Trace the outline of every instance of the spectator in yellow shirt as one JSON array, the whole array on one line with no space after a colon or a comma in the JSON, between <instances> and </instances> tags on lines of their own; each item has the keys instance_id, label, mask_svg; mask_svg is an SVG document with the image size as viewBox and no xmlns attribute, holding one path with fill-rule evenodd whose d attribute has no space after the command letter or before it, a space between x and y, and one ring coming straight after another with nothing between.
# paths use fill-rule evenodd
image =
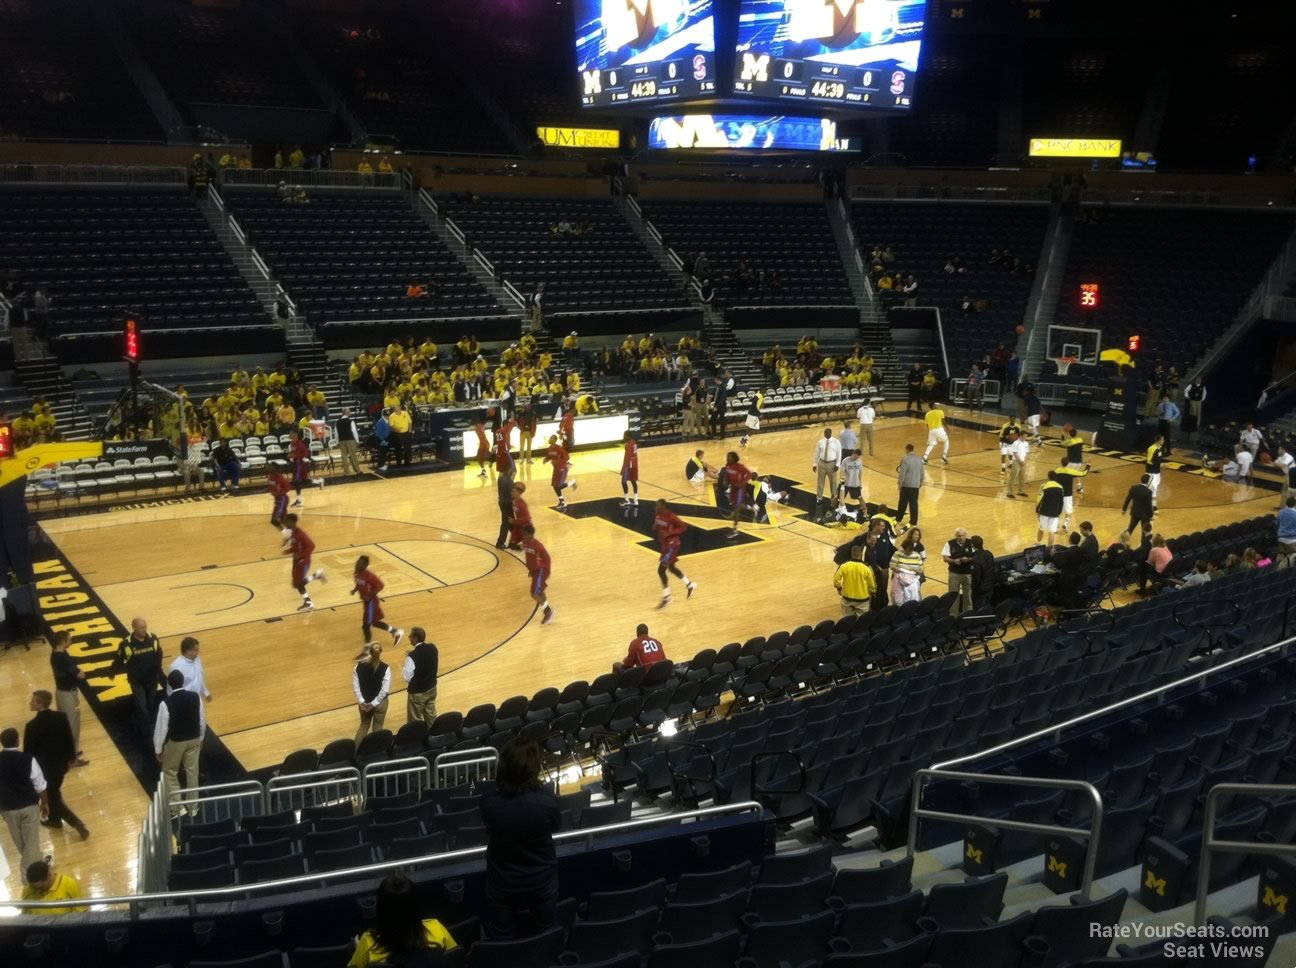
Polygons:
<instances>
[{"instance_id":1,"label":"spectator in yellow shirt","mask_svg":"<svg viewBox=\"0 0 1296 968\"><path fill-rule=\"evenodd\" d=\"M378 171L384 173L393 173L393 167L388 157L384 155L380 160L378 167Z\"/></svg>"},{"instance_id":2,"label":"spectator in yellow shirt","mask_svg":"<svg viewBox=\"0 0 1296 968\"><path fill-rule=\"evenodd\" d=\"M578 415L598 414L599 410L597 400L590 394L581 394L576 401L576 411Z\"/></svg>"},{"instance_id":3,"label":"spectator in yellow shirt","mask_svg":"<svg viewBox=\"0 0 1296 968\"><path fill-rule=\"evenodd\" d=\"M374 169L367 159L362 159L357 166L357 172L362 175L371 175L374 173Z\"/></svg>"},{"instance_id":4,"label":"spectator in yellow shirt","mask_svg":"<svg viewBox=\"0 0 1296 968\"><path fill-rule=\"evenodd\" d=\"M293 169L303 169L305 162L305 157L304 153L299 145L294 145L292 150L289 155L288 160L289 167Z\"/></svg>"},{"instance_id":5,"label":"spectator in yellow shirt","mask_svg":"<svg viewBox=\"0 0 1296 968\"><path fill-rule=\"evenodd\" d=\"M579 350L580 344L577 331L572 331L569 335L564 338L562 345L562 349L566 351L574 351Z\"/></svg>"},{"instance_id":6,"label":"spectator in yellow shirt","mask_svg":"<svg viewBox=\"0 0 1296 968\"><path fill-rule=\"evenodd\" d=\"M35 861L27 867L27 883L22 892L22 901L45 901L78 900L84 897L75 878L53 871L48 861ZM67 906L30 911L31 914L42 916L86 912L87 906Z\"/></svg>"},{"instance_id":7,"label":"spectator in yellow shirt","mask_svg":"<svg viewBox=\"0 0 1296 968\"><path fill-rule=\"evenodd\" d=\"M577 393L581 387L581 379L578 373L574 372L570 372L567 376L566 381L567 390L571 394Z\"/></svg>"},{"instance_id":8,"label":"spectator in yellow shirt","mask_svg":"<svg viewBox=\"0 0 1296 968\"><path fill-rule=\"evenodd\" d=\"M348 968L364 968L381 963L432 963L420 952L452 951L459 946L439 920L420 918L418 896L410 879L400 873L389 875L382 880L377 893L373 927L359 936Z\"/></svg>"},{"instance_id":9,"label":"spectator in yellow shirt","mask_svg":"<svg viewBox=\"0 0 1296 968\"><path fill-rule=\"evenodd\" d=\"M649 333L638 341L638 348L640 355L645 355L651 351L653 344L653 334Z\"/></svg>"},{"instance_id":10,"label":"spectator in yellow shirt","mask_svg":"<svg viewBox=\"0 0 1296 968\"><path fill-rule=\"evenodd\" d=\"M322 419L327 416L327 399L325 394L315 386L311 386L308 390L306 396L306 400L312 409L313 415L317 418Z\"/></svg>"}]
</instances>

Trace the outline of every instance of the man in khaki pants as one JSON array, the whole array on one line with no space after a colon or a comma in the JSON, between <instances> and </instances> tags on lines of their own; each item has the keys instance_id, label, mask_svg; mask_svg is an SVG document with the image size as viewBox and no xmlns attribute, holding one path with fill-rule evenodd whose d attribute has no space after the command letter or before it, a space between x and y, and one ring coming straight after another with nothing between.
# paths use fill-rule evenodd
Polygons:
<instances>
[{"instance_id":1,"label":"man in khaki pants","mask_svg":"<svg viewBox=\"0 0 1296 968\"><path fill-rule=\"evenodd\" d=\"M426 641L425 630L419 626L410 629L411 650L405 660L402 671L404 679L408 685L407 698L407 721L421 720L430 724L437 717L436 704L439 649L434 643Z\"/></svg>"},{"instance_id":2,"label":"man in khaki pants","mask_svg":"<svg viewBox=\"0 0 1296 968\"><path fill-rule=\"evenodd\" d=\"M31 754L20 750L18 729L10 727L0 732L0 813L21 856L20 869L24 878L29 865L42 859L44 852L40 840L40 821L48 816L47 784L39 765Z\"/></svg>"},{"instance_id":3,"label":"man in khaki pants","mask_svg":"<svg viewBox=\"0 0 1296 968\"><path fill-rule=\"evenodd\" d=\"M1020 431L1016 431L1009 449L1009 460L1007 486L1007 497L1015 499L1016 496L1026 496L1025 485L1025 467L1030 451L1030 443Z\"/></svg>"},{"instance_id":4,"label":"man in khaki pants","mask_svg":"<svg viewBox=\"0 0 1296 968\"><path fill-rule=\"evenodd\" d=\"M159 705L153 738L155 751L162 767L168 801L173 817L188 812L183 803L172 798L180 789L179 772L182 767L185 773L184 789L191 791L199 787L199 765L201 748L205 731L205 715L201 698L196 692L186 689L184 675L179 669L170 671L166 681L170 692Z\"/></svg>"},{"instance_id":5,"label":"man in khaki pants","mask_svg":"<svg viewBox=\"0 0 1296 968\"><path fill-rule=\"evenodd\" d=\"M76 758L72 765L77 767L88 765L81 752L80 739L80 698L79 685L85 678L84 672L80 670L69 652L70 637L67 631L55 633L50 658L55 685L55 703L57 710L67 715L76 749Z\"/></svg>"}]
</instances>

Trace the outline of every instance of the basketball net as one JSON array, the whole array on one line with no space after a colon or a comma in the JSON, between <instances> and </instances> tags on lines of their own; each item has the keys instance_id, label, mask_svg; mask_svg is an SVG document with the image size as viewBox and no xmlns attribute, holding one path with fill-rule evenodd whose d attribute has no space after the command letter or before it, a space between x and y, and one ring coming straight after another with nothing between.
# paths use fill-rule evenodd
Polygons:
<instances>
[{"instance_id":1,"label":"basketball net","mask_svg":"<svg viewBox=\"0 0 1296 968\"><path fill-rule=\"evenodd\" d=\"M1066 376L1072 364L1076 362L1076 357L1059 357L1055 359L1058 376Z\"/></svg>"}]
</instances>

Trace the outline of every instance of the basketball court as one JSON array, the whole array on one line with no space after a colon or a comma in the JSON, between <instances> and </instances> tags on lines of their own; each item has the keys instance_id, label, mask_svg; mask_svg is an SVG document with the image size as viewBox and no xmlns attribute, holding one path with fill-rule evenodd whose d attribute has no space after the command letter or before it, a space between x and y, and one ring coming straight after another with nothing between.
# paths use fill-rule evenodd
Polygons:
<instances>
[{"instance_id":1,"label":"basketball court","mask_svg":"<svg viewBox=\"0 0 1296 968\"><path fill-rule=\"evenodd\" d=\"M493 478L480 479L473 468L393 480L379 479L307 491L300 522L318 545L313 564L328 571L328 583L311 585L316 610L299 614L279 533L268 522L272 499L258 486L237 497L118 510L41 522L57 549L37 570L43 610L52 629L69 628L94 694L111 710L128 701L121 680L107 673L116 637L139 615L162 640L169 664L187 634L200 638L211 695L206 720L231 755L212 768L258 770L276 766L288 752L353 734L358 721L350 674L362 640L359 600L350 595L353 562L363 553L384 582L387 620L402 627L422 626L441 649L438 710L457 710L599 675L621 658L638 622L647 622L672 659L686 660L698 650L840 615L832 580L834 548L856 534L855 527L822 527L795 507L770 504L770 524L743 523L741 540L729 541L709 488L687 483L683 466L699 446L717 467L738 438L646 447L640 451L640 504L637 512L619 507L621 448L575 453L571 475L580 482L567 513L555 511L548 464L520 465L537 533L554 560L549 593L556 621L541 626L520 555L493 547L499 521ZM1000 415L973 415L950 408L951 463L942 465L935 450L920 504L931 596L946 590L940 548L958 526L983 536L987 549L999 556L1035 543L1034 490L1064 454L1055 444L1033 449L1027 474L1030 499L1003 500L997 443ZM56 858L92 893L121 892L133 885L135 844L146 801L141 783L89 705L83 710L83 746L92 764L69 775L64 794L94 832L84 845L72 834L52 833ZM1194 464L1167 462L1159 495L1158 531L1171 536L1275 511L1276 492L1217 479ZM813 450L823 428L840 422L756 435L741 456L748 468L792 483L795 503L807 507L814 490ZM1072 522L1091 520L1104 547L1125 526L1120 504L1143 466L1131 456L1096 451ZM865 456L865 499L896 504L895 468L908 442L923 450L927 431L917 418L883 416L875 427L875 457ZM700 586L691 599L673 578L674 603L660 611L652 517L656 499L664 497L691 526L680 567ZM48 687L48 653L38 647L9 653L5 725L26 722L28 690ZM406 720L399 650L378 630L395 682L386 725L394 729ZM10 893L18 887L15 871L5 879Z\"/></svg>"}]
</instances>

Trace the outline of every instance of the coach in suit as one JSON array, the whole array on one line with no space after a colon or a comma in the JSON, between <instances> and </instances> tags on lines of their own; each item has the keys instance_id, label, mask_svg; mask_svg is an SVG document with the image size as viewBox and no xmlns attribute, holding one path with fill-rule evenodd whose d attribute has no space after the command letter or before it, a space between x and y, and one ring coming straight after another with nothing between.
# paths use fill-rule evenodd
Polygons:
<instances>
[{"instance_id":1,"label":"coach in suit","mask_svg":"<svg viewBox=\"0 0 1296 968\"><path fill-rule=\"evenodd\" d=\"M1153 492L1149 486L1150 475L1144 473L1139 482L1130 487L1122 507L1122 513L1129 511L1131 516L1127 531L1132 535L1136 526L1141 525L1144 537L1151 533L1153 516L1155 512Z\"/></svg>"},{"instance_id":2,"label":"coach in suit","mask_svg":"<svg viewBox=\"0 0 1296 968\"><path fill-rule=\"evenodd\" d=\"M77 760L76 745L67 714L51 708L54 696L47 690L38 690L32 693L30 708L36 715L25 726L23 743L24 751L34 757L45 777L48 815L42 824L53 829L61 829L65 822L75 829L83 841L89 836L89 831L81 820L65 803L61 794L61 787L69 769Z\"/></svg>"}]
</instances>

